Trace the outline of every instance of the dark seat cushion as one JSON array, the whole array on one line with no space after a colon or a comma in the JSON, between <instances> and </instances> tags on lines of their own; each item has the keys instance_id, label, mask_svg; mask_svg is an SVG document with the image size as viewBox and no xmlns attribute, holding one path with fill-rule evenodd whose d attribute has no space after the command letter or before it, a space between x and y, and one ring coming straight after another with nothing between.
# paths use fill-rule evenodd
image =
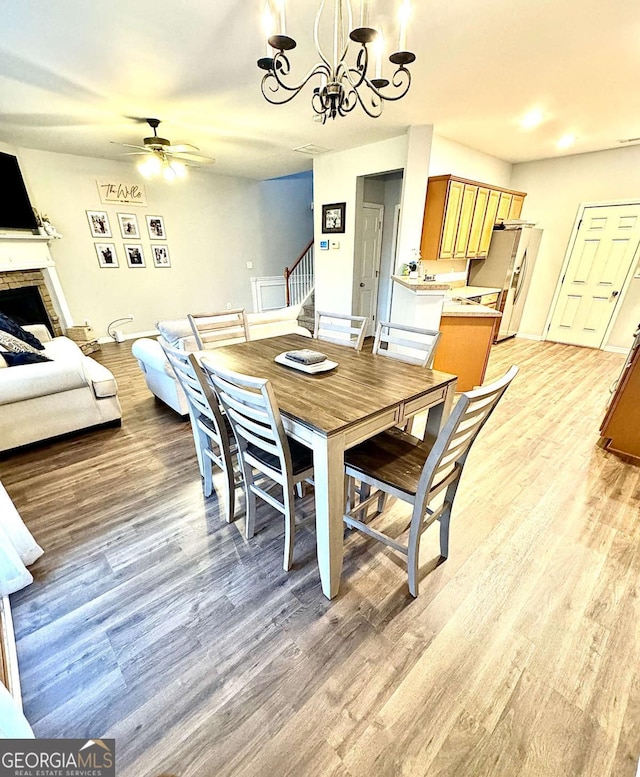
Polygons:
<instances>
[{"instance_id":1,"label":"dark seat cushion","mask_svg":"<svg viewBox=\"0 0 640 777\"><path fill-rule=\"evenodd\" d=\"M213 432L216 432L213 421L206 416L201 414L199 417L199 421L205 426ZM232 427L226 414L224 414L223 418L229 439L234 440L234 436Z\"/></svg>"},{"instance_id":2,"label":"dark seat cushion","mask_svg":"<svg viewBox=\"0 0 640 777\"><path fill-rule=\"evenodd\" d=\"M38 350L43 350L44 347L40 340L31 333L24 329L16 322L12 319L4 314L0 313L0 330L8 333L28 344Z\"/></svg>"},{"instance_id":3,"label":"dark seat cushion","mask_svg":"<svg viewBox=\"0 0 640 777\"><path fill-rule=\"evenodd\" d=\"M288 437L289 446L291 455L293 475L298 475L312 468L313 464L313 455L311 450L293 439ZM257 447L249 442L247 449L255 458L276 471L281 472L280 462L278 457Z\"/></svg>"},{"instance_id":4,"label":"dark seat cushion","mask_svg":"<svg viewBox=\"0 0 640 777\"><path fill-rule=\"evenodd\" d=\"M398 429L394 428L381 433L353 448L345 452L345 464L360 473L412 495L416 494L421 473L427 458L435 442L435 437L428 435L424 441Z\"/></svg>"}]
</instances>

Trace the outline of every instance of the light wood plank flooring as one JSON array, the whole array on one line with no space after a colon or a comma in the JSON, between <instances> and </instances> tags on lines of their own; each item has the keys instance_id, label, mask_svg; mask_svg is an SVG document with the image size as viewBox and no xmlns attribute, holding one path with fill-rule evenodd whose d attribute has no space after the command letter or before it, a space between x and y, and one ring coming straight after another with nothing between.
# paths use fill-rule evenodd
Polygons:
<instances>
[{"instance_id":1,"label":"light wood plank flooring","mask_svg":"<svg viewBox=\"0 0 640 777\"><path fill-rule=\"evenodd\" d=\"M387 550L355 532L347 536L341 596L331 603L322 596L315 558L312 495L303 500L293 571L282 572L283 521L263 507L254 540L245 542L238 525L224 525L216 498L203 499L189 425L149 395L127 344L106 346L99 358L117 374L124 413L122 428L97 430L0 459L0 477L46 554L33 566L35 584L12 597L26 713L39 737L117 737L118 774L129 777L290 775L324 777L470 776L632 777L640 754L639 521L640 470L595 446L610 386L622 368L623 356L547 343L508 340L493 349L488 380L516 362L522 370L472 451L453 513L450 559L437 567L437 527L424 535L422 594L413 602L407 592L405 571ZM398 521L408 515L408 507L397 502L388 520Z\"/></svg>"}]
</instances>

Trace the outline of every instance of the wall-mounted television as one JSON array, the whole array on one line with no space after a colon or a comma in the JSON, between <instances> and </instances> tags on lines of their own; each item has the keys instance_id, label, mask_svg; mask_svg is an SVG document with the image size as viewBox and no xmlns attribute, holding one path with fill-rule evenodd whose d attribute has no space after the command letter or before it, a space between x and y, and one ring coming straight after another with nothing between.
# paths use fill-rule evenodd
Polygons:
<instances>
[{"instance_id":1,"label":"wall-mounted television","mask_svg":"<svg viewBox=\"0 0 640 777\"><path fill-rule=\"evenodd\" d=\"M16 157L6 153L0 152L0 186L2 190L2 202L0 206L0 230L22 230L37 231L38 226Z\"/></svg>"}]
</instances>

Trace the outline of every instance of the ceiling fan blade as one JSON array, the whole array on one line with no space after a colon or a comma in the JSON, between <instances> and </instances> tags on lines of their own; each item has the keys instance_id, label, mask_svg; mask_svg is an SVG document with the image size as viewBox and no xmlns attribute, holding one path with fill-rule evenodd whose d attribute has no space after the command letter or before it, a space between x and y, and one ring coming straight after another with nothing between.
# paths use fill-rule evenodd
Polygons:
<instances>
[{"instance_id":1,"label":"ceiling fan blade","mask_svg":"<svg viewBox=\"0 0 640 777\"><path fill-rule=\"evenodd\" d=\"M132 144L124 143L120 143L115 141L111 141L111 143L124 147L138 149L143 152L150 153L151 149L147 148L148 147Z\"/></svg>"},{"instance_id":2,"label":"ceiling fan blade","mask_svg":"<svg viewBox=\"0 0 640 777\"><path fill-rule=\"evenodd\" d=\"M180 161L187 162L192 162L197 165L201 165L210 164L215 162L215 158L210 157L198 154L182 152L180 153L172 153L171 156L176 159Z\"/></svg>"},{"instance_id":3,"label":"ceiling fan blade","mask_svg":"<svg viewBox=\"0 0 640 777\"><path fill-rule=\"evenodd\" d=\"M199 148L192 144L184 143L180 143L182 144L170 145L166 150L171 153L185 153L198 152Z\"/></svg>"}]
</instances>

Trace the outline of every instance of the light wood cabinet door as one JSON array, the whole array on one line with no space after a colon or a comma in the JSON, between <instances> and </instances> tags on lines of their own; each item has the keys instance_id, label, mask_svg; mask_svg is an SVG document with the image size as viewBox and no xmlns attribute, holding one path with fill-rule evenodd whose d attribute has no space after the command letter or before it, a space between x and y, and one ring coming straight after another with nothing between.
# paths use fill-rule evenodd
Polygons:
<instances>
[{"instance_id":1,"label":"light wood cabinet door","mask_svg":"<svg viewBox=\"0 0 640 777\"><path fill-rule=\"evenodd\" d=\"M512 200L512 194L507 192L501 192L496 220L500 221L508 218Z\"/></svg>"},{"instance_id":2,"label":"light wood cabinet door","mask_svg":"<svg viewBox=\"0 0 640 777\"><path fill-rule=\"evenodd\" d=\"M477 186L465 184L464 188L456 238L454 252L454 258L466 258L471 226L473 218L478 188Z\"/></svg>"},{"instance_id":3,"label":"light wood cabinet door","mask_svg":"<svg viewBox=\"0 0 640 777\"><path fill-rule=\"evenodd\" d=\"M489 193L482 229L479 249L477 255L479 257L483 257L487 255L492 235L493 228L496 222L500 198L500 191L492 189Z\"/></svg>"},{"instance_id":4,"label":"light wood cabinet door","mask_svg":"<svg viewBox=\"0 0 640 777\"><path fill-rule=\"evenodd\" d=\"M472 258L477 257L479 254L483 228L490 192L489 188L483 187L478 187L470 230L469 240L467 248L467 257Z\"/></svg>"},{"instance_id":5,"label":"light wood cabinet door","mask_svg":"<svg viewBox=\"0 0 640 777\"><path fill-rule=\"evenodd\" d=\"M445 211L444 224L442 232L442 239L438 258L445 259L452 259L454 256L455 244L465 185L457 181L451 181L448 188L448 193Z\"/></svg>"},{"instance_id":6,"label":"light wood cabinet door","mask_svg":"<svg viewBox=\"0 0 640 777\"><path fill-rule=\"evenodd\" d=\"M508 216L509 219L519 219L523 208L524 196L513 194Z\"/></svg>"}]
</instances>

